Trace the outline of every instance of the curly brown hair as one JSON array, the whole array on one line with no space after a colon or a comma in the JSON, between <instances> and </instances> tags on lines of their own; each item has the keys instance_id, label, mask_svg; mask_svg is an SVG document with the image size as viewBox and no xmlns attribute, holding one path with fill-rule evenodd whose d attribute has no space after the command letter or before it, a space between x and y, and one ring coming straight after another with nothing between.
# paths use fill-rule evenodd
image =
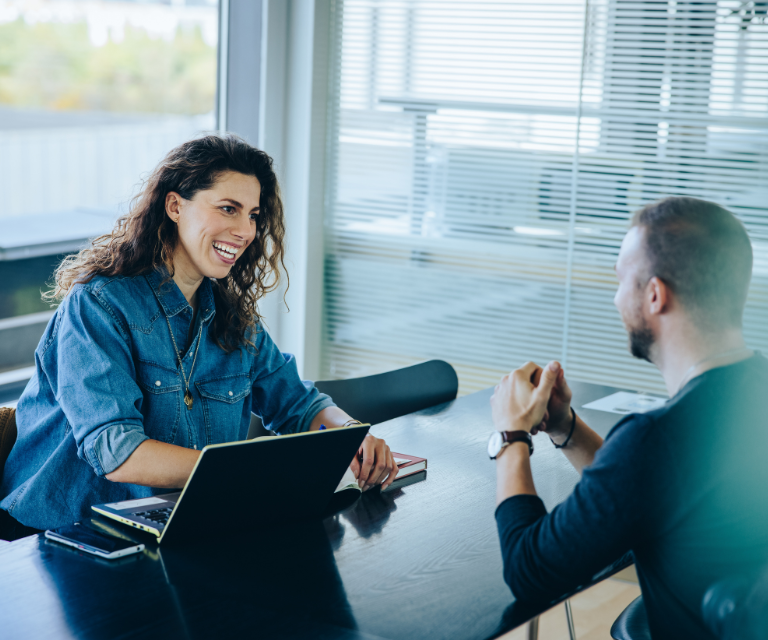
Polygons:
<instances>
[{"instance_id":1,"label":"curly brown hair","mask_svg":"<svg viewBox=\"0 0 768 640\"><path fill-rule=\"evenodd\" d=\"M184 143L169 152L146 180L139 194L132 200L129 213L119 218L113 231L94 239L88 247L64 259L55 272L55 289L44 296L51 302L61 301L76 284L89 282L96 276L134 276L148 273L164 265L172 277L174 271L172 257L178 241L177 227L166 215L165 205L166 195L172 191L189 201L198 191L210 189L222 174L230 171L256 177L261 185L260 212L256 219L256 237L223 280L212 281L217 310L212 327L214 340L226 353L254 343L248 335L261 319L257 307L258 299L279 286L281 268L285 273L284 254L285 222L279 187L271 157L232 134L204 136Z\"/></svg>"}]
</instances>

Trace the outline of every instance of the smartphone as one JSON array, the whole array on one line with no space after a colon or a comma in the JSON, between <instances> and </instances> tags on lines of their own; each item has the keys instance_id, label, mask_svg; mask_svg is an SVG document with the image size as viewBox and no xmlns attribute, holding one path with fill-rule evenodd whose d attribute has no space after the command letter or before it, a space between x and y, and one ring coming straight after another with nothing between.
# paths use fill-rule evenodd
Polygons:
<instances>
[{"instance_id":1,"label":"smartphone","mask_svg":"<svg viewBox=\"0 0 768 640\"><path fill-rule=\"evenodd\" d=\"M79 523L76 523L52 530L47 530L45 534L46 538L78 549L102 558L113 559L144 551L145 545L132 542L101 534Z\"/></svg>"}]
</instances>

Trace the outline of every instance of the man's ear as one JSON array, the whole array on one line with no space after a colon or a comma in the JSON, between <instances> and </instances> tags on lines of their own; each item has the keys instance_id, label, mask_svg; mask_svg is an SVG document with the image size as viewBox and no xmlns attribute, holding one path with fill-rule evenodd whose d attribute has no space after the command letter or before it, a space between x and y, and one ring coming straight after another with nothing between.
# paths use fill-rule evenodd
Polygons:
<instances>
[{"instance_id":1,"label":"man's ear","mask_svg":"<svg viewBox=\"0 0 768 640\"><path fill-rule=\"evenodd\" d=\"M668 285L658 277L654 276L649 281L646 287L646 298L650 314L659 315L669 312L672 302L672 292Z\"/></svg>"},{"instance_id":2,"label":"man's ear","mask_svg":"<svg viewBox=\"0 0 768 640\"><path fill-rule=\"evenodd\" d=\"M181 196L175 192L170 192L166 195L165 204L165 209L168 216L174 223L178 223L182 200Z\"/></svg>"}]
</instances>

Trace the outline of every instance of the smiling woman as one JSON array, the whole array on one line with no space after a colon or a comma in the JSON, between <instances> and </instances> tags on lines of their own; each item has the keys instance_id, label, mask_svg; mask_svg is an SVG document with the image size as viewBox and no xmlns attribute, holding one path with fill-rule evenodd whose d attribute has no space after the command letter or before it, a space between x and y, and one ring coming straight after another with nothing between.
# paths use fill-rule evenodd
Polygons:
<instances>
[{"instance_id":1,"label":"smiling woman","mask_svg":"<svg viewBox=\"0 0 768 640\"><path fill-rule=\"evenodd\" d=\"M257 177L230 171L221 174L210 189L199 192L188 201L174 191L167 194L165 205L168 216L177 225L179 241L174 254L174 280L193 306L194 293L203 275L218 279L226 279L232 267L245 252L256 236L256 227L260 206L261 185ZM247 204L242 204L235 197Z\"/></svg>"},{"instance_id":2,"label":"smiling woman","mask_svg":"<svg viewBox=\"0 0 768 640\"><path fill-rule=\"evenodd\" d=\"M225 313L219 313L213 323L214 340L227 352L249 343L248 329L260 320L256 301L278 286L283 265L285 226L279 187L270 157L235 136L208 135L185 143L172 150L145 181L144 188L134 199L130 212L119 220L113 232L96 239L91 246L64 261L56 272L56 289L47 296L53 301L63 300L76 283L87 283L97 275L106 276L135 275L164 266L194 309L196 297L188 294L206 277L215 279L214 293ZM213 241L242 248L235 261L222 266Z\"/></svg>"},{"instance_id":3,"label":"smiling woman","mask_svg":"<svg viewBox=\"0 0 768 640\"><path fill-rule=\"evenodd\" d=\"M17 406L18 439L7 462L0 486L0 508L25 527L52 528L87 517L91 505L147 497L185 484L204 445L246 439L252 412L260 416L267 428L281 434L343 425L351 419L311 383L300 380L293 355L281 353L260 324L257 301L278 284L283 260L284 219L279 189L270 157L235 136L210 135L183 144L170 152L149 177L128 214L118 221L115 229L60 265L51 299L62 301L36 349L36 370ZM351 465L363 488L392 482L397 470L390 450L383 441L368 435Z\"/></svg>"}]
</instances>

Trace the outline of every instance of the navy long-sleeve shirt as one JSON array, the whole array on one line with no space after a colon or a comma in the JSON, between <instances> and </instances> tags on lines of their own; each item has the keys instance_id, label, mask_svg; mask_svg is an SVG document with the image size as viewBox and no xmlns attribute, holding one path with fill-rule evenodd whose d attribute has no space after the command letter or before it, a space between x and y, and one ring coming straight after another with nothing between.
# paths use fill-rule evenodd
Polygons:
<instances>
[{"instance_id":1,"label":"navy long-sleeve shirt","mask_svg":"<svg viewBox=\"0 0 768 640\"><path fill-rule=\"evenodd\" d=\"M589 581L591 576L632 550L654 640L714 639L702 622L701 605L703 594L716 580L768 563L768 361L759 354L735 364L710 370L692 380L663 407L652 412L627 416L612 429L570 497L548 514L538 496L522 495L511 497L498 506L496 514L507 584L518 599L553 599Z\"/></svg>"}]
</instances>

